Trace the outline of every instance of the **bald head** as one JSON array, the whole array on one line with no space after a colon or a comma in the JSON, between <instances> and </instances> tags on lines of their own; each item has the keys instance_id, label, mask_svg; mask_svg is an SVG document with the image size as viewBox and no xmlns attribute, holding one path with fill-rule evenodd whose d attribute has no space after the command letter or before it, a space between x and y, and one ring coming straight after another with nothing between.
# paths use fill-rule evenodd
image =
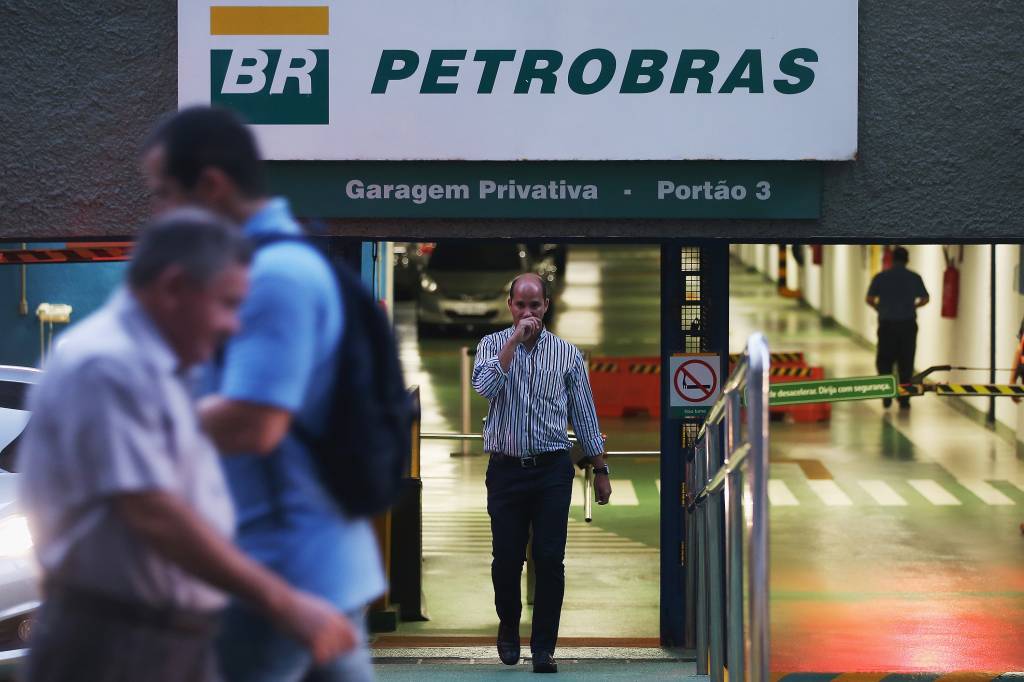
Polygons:
<instances>
[{"instance_id":1,"label":"bald head","mask_svg":"<svg viewBox=\"0 0 1024 682\"><path fill-rule=\"evenodd\" d=\"M535 290L539 290L540 298L545 299L549 298L545 281L538 275L534 273L526 273L516 277L512 282L509 293L510 300L516 298L517 294L532 295ZM529 294L525 291L517 291L525 287L529 290Z\"/></svg>"},{"instance_id":2,"label":"bald head","mask_svg":"<svg viewBox=\"0 0 1024 682\"><path fill-rule=\"evenodd\" d=\"M517 277L511 284L508 305L514 324L518 325L523 318L534 318L543 321L549 307L549 303L546 285L543 279L534 273L526 273Z\"/></svg>"}]
</instances>

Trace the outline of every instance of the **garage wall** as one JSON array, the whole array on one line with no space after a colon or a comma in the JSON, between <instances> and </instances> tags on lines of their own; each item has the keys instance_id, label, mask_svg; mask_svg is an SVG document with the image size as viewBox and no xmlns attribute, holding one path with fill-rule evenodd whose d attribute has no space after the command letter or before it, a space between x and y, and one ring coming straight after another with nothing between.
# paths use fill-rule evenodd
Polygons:
<instances>
[{"instance_id":1,"label":"garage wall","mask_svg":"<svg viewBox=\"0 0 1024 682\"><path fill-rule=\"evenodd\" d=\"M953 320L941 317L942 282L946 264L940 245L907 246L910 256L910 268L921 275L932 301L918 312L918 336L917 369L944 364L988 368L990 364L990 301L991 245L968 245L963 248L958 316ZM871 279L881 268L882 247L869 245L825 245L821 266L812 265L809 250L803 267L798 269L797 277L804 301L814 309L872 344L876 341L877 315L863 302ZM1024 311L1024 299L1018 291L1020 249L1019 245L997 245L996 250L996 367L1008 368L1016 348L1016 336ZM775 245L748 244L734 247L733 252L738 259L774 280L776 276ZM1024 440L1024 409L1005 399L996 400L997 421L1018 432L1019 440ZM941 379L959 383L988 383L988 371L943 373ZM988 402L980 399L968 401L980 410L987 410ZM1007 372L997 372L997 383L1006 383L1009 378ZM960 247L952 247L953 257L958 257ZM790 270L797 266L790 255Z\"/></svg>"},{"instance_id":2,"label":"garage wall","mask_svg":"<svg viewBox=\"0 0 1024 682\"><path fill-rule=\"evenodd\" d=\"M19 308L21 293L21 266L0 266L0 330L0 365L38 366L40 354L40 326L34 312L40 303L64 303L72 306L72 323L80 321L103 304L121 281L126 267L126 263L81 263L77 264L40 264L27 266L25 270L27 315L20 315ZM65 329L65 325L54 325L55 336Z\"/></svg>"},{"instance_id":3,"label":"garage wall","mask_svg":"<svg viewBox=\"0 0 1024 682\"><path fill-rule=\"evenodd\" d=\"M729 237L742 240L836 237L891 239L930 238L1017 239L1024 208L1019 159L1024 155L1024 124L1020 115L1018 73L1020 37L1024 32L1024 2L1004 0L981 4L967 12L958 0L859 0L859 145L857 161L823 164L822 219L811 221L551 220L351 220L334 223L337 234L410 239L449 236ZM0 7L0 41L11 56L0 72L0 129L8 131L0 164L0 237L33 241L85 235L108 236L130 234L145 212L145 197L135 169L138 146L158 116L177 105L177 2L45 2L9 0Z\"/></svg>"}]
</instances>

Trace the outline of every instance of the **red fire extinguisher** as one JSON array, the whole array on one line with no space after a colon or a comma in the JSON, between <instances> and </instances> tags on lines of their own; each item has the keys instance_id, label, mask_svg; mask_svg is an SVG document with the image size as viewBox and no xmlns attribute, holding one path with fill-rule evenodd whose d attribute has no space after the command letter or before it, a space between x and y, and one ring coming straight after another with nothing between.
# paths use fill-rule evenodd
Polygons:
<instances>
[{"instance_id":1,"label":"red fire extinguisher","mask_svg":"<svg viewBox=\"0 0 1024 682\"><path fill-rule=\"evenodd\" d=\"M812 254L812 264L817 265L822 265L823 259L823 244L815 244L811 246Z\"/></svg>"},{"instance_id":2,"label":"red fire extinguisher","mask_svg":"<svg viewBox=\"0 0 1024 682\"><path fill-rule=\"evenodd\" d=\"M882 269L887 270L891 268L893 263L893 257L894 247L890 245L883 247L882 260Z\"/></svg>"},{"instance_id":3,"label":"red fire extinguisher","mask_svg":"<svg viewBox=\"0 0 1024 682\"><path fill-rule=\"evenodd\" d=\"M943 281L941 317L952 319L957 317L959 297L960 273L958 267L958 263L962 262L963 254L963 247L959 246L959 257L955 260L950 249L944 246L943 251L946 264Z\"/></svg>"}]
</instances>

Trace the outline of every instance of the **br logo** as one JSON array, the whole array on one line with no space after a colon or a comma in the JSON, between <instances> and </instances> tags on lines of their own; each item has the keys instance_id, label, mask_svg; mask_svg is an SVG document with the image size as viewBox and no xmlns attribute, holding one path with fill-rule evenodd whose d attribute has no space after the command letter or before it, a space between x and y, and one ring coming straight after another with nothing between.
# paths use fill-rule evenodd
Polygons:
<instances>
[{"instance_id":1,"label":"br logo","mask_svg":"<svg viewBox=\"0 0 1024 682\"><path fill-rule=\"evenodd\" d=\"M210 50L211 103L237 110L252 124L325 125L329 123L328 71L329 67L329 50L298 47L263 48L253 46L250 38L247 46ZM252 36L257 35L268 38L269 45L286 36L290 43L299 35L327 35L327 8L257 7L213 7L211 14L211 34L220 37Z\"/></svg>"}]
</instances>

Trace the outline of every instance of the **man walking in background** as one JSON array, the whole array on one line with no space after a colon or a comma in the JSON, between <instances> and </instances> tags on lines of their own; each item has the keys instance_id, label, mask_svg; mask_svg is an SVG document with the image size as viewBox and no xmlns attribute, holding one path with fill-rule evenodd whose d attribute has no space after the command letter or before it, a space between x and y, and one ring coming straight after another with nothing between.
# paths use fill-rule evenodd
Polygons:
<instances>
[{"instance_id":1,"label":"man walking in background","mask_svg":"<svg viewBox=\"0 0 1024 682\"><path fill-rule=\"evenodd\" d=\"M212 681L219 679L211 646L227 591L257 609L321 661L353 647L356 635L349 621L324 600L299 593L231 545L233 510L214 447L200 431L187 380L187 369L205 361L238 326L237 310L248 286L249 247L231 227L205 211L190 209L168 214L142 233L127 273L128 284L99 311L64 334L28 404L32 414L21 445L22 499L32 521L35 547L44 575L44 602L33 630L27 673L28 682L93 680Z\"/></svg>"},{"instance_id":2,"label":"man walking in background","mask_svg":"<svg viewBox=\"0 0 1024 682\"><path fill-rule=\"evenodd\" d=\"M880 375L892 374L894 362L898 367L899 383L908 384L913 374L917 332L916 309L929 303L929 296L922 279L917 273L908 269L909 253L904 247L896 247L892 256L892 267L875 275L870 284L866 298L866 303L877 311L879 323L876 356L876 369ZM910 409L910 397L900 397L900 409ZM891 406L892 398L885 398L882 403L886 407Z\"/></svg>"},{"instance_id":3,"label":"man walking in background","mask_svg":"<svg viewBox=\"0 0 1024 682\"><path fill-rule=\"evenodd\" d=\"M485 337L478 346L473 374L473 388L490 403L485 430L485 450L490 456L486 478L492 534L492 578L499 624L496 648L503 663L514 666L520 659L519 627L522 608L520 583L526 549L532 533L532 555L537 570L531 647L534 673L557 673L554 657L565 584L564 555L575 466L569 454L568 423L572 424L584 452L594 467L596 493L599 504L607 504L611 492L609 469L604 460L604 447L583 356L576 347L544 329L543 319L550 304L544 281L536 274L524 274L512 282L508 303L515 326Z\"/></svg>"},{"instance_id":4,"label":"man walking in background","mask_svg":"<svg viewBox=\"0 0 1024 682\"><path fill-rule=\"evenodd\" d=\"M199 403L202 424L222 453L227 480L238 511L237 543L253 557L299 588L318 594L346 612L359 630L358 649L325 665L279 632L265 616L242 603L229 608L218 647L223 673L229 682L363 681L372 679L372 664L366 642L366 606L385 591L385 582L376 539L368 519L346 517L322 484L310 450L292 429L296 423L315 438L323 434L331 400L337 352L345 327L339 290L328 261L309 244L293 239L268 244L257 251L251 271L252 287L241 309L241 329L226 346L222 359L211 368L206 386L210 394ZM266 196L262 163L252 134L234 114L220 108L196 107L180 111L158 127L144 150L144 169L157 211L187 203L199 204L235 222L249 240L303 235L285 199Z\"/></svg>"}]
</instances>

